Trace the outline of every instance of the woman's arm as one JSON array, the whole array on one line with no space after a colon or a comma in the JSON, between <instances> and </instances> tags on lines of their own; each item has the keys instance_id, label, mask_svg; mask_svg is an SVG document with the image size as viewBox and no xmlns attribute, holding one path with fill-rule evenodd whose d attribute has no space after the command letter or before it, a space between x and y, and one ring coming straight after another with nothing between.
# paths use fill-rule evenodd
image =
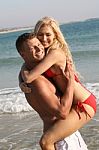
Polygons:
<instances>
[{"instance_id":1,"label":"woman's arm","mask_svg":"<svg viewBox=\"0 0 99 150\"><path fill-rule=\"evenodd\" d=\"M61 54L59 50L51 50L43 60L30 71L29 71L25 68L23 66L22 71L22 77L24 81L24 82L29 83L30 83L34 80L38 78L39 76L40 75L50 68L50 67L59 61L60 61L60 57L62 60L61 55Z\"/></svg>"},{"instance_id":2,"label":"woman's arm","mask_svg":"<svg viewBox=\"0 0 99 150\"><path fill-rule=\"evenodd\" d=\"M60 92L61 90L62 95L60 99L60 110L63 114L64 112L65 118L69 112L71 108L73 99L74 91L74 84L75 86L74 82L75 84L74 77L74 72L72 68L72 65L68 60L67 63L66 67L65 72L60 68L61 72L61 75L57 76L56 76L53 78L55 85L59 90Z\"/></svg>"},{"instance_id":3,"label":"woman's arm","mask_svg":"<svg viewBox=\"0 0 99 150\"><path fill-rule=\"evenodd\" d=\"M63 113L64 111L65 116L67 116L71 108L73 100L74 90L74 82L75 84L74 78L74 74L71 64L68 64L67 62L67 71L65 76L66 76L67 81L65 90L63 96L62 96L60 101L61 105L60 108Z\"/></svg>"}]
</instances>

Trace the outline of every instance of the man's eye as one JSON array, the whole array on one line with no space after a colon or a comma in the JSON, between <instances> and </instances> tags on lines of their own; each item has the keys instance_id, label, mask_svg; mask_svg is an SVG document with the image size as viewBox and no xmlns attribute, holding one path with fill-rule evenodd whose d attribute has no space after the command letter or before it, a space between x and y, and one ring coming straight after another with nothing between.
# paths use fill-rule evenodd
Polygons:
<instances>
[{"instance_id":1,"label":"man's eye","mask_svg":"<svg viewBox=\"0 0 99 150\"><path fill-rule=\"evenodd\" d=\"M38 36L43 36L43 34L38 34Z\"/></svg>"},{"instance_id":2,"label":"man's eye","mask_svg":"<svg viewBox=\"0 0 99 150\"><path fill-rule=\"evenodd\" d=\"M39 42L38 45L39 46L40 46Z\"/></svg>"}]
</instances>

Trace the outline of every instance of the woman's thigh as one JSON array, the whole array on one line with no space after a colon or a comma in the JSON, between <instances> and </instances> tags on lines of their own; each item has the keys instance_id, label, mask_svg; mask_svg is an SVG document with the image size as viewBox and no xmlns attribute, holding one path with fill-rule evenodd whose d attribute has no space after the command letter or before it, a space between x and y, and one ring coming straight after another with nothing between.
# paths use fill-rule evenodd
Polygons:
<instances>
[{"instance_id":1,"label":"woman's thigh","mask_svg":"<svg viewBox=\"0 0 99 150\"><path fill-rule=\"evenodd\" d=\"M81 119L79 119L79 117L75 110L73 108L65 120L59 120L46 132L43 136L43 138L47 139L47 140L51 142L49 143L55 143L55 142L65 138L66 137L67 137L72 134L79 129L91 119L88 115L86 120L86 116L84 112L81 113L80 116L81 114Z\"/></svg>"}]
</instances>

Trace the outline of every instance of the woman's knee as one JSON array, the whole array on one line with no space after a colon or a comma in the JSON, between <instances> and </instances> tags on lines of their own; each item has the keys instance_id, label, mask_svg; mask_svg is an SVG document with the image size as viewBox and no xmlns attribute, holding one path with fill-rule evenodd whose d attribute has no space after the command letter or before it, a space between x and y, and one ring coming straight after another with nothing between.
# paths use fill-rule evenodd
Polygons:
<instances>
[{"instance_id":1,"label":"woman's knee","mask_svg":"<svg viewBox=\"0 0 99 150\"><path fill-rule=\"evenodd\" d=\"M47 136L45 133L41 138L39 142L39 143L41 147L42 148L47 150L48 149L53 145L55 144L52 142L52 137L51 136Z\"/></svg>"}]
</instances>

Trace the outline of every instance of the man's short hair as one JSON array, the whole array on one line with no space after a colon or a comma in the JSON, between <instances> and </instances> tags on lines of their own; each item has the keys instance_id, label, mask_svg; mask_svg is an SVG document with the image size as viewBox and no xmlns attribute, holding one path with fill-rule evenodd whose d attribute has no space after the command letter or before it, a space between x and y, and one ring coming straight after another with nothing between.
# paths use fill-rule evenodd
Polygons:
<instances>
[{"instance_id":1,"label":"man's short hair","mask_svg":"<svg viewBox=\"0 0 99 150\"><path fill-rule=\"evenodd\" d=\"M23 43L29 39L31 39L35 37L34 34L35 33L24 33L18 37L16 41L16 48L19 53L20 53L21 50L22 52L22 47Z\"/></svg>"}]
</instances>

